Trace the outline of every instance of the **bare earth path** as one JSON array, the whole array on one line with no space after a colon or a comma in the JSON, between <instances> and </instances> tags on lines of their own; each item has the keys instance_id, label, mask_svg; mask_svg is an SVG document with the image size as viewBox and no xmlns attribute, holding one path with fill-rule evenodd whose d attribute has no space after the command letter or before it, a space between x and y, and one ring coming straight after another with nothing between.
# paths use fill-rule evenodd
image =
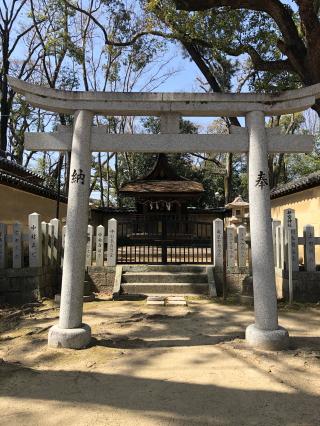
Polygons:
<instances>
[{"instance_id":1,"label":"bare earth path","mask_svg":"<svg viewBox=\"0 0 320 426\"><path fill-rule=\"evenodd\" d=\"M94 338L91 348L79 351L50 349L46 346L47 330L57 320L58 310L51 307L49 303L19 317L1 318L0 330L0 425L247 425L300 425L320 425L320 306L315 306L296 310L280 309L281 324L288 328L292 337L290 350L282 353L260 352L247 348L243 339L243 331L253 320L253 312L247 307L214 303L204 300L194 300L186 307L149 307L143 302L117 302L99 301L86 304L84 320L92 326Z\"/></svg>"}]
</instances>

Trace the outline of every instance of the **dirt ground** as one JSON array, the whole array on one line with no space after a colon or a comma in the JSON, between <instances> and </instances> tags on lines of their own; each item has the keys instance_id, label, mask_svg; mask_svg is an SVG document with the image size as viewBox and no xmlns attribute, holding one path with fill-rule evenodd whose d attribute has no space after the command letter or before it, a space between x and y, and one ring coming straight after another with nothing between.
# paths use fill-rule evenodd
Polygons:
<instances>
[{"instance_id":1,"label":"dirt ground","mask_svg":"<svg viewBox=\"0 0 320 426\"><path fill-rule=\"evenodd\" d=\"M243 340L245 327L253 321L253 311L247 307L204 300L191 300L188 307L149 307L142 301L126 301L116 302L101 300L85 304L84 321L91 325L94 338L91 347L78 351L47 348L46 341L48 328L58 320L58 310L48 301L39 307L16 311L5 309L1 310L0 337L0 425L252 425L320 425L320 306L280 308L280 323L289 329L291 337L291 349L284 352L261 352L248 348Z\"/></svg>"}]
</instances>

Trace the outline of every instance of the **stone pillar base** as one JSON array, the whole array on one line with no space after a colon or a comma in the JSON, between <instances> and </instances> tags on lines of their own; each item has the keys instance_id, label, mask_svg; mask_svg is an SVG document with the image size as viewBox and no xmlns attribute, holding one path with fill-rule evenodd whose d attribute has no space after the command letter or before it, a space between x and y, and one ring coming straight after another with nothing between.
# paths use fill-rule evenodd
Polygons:
<instances>
[{"instance_id":1,"label":"stone pillar base","mask_svg":"<svg viewBox=\"0 0 320 426\"><path fill-rule=\"evenodd\" d=\"M287 330L280 326L275 330L265 330L259 329L254 323L246 328L246 340L249 345L259 349L274 351L287 349L289 344L289 335Z\"/></svg>"},{"instance_id":2,"label":"stone pillar base","mask_svg":"<svg viewBox=\"0 0 320 426\"><path fill-rule=\"evenodd\" d=\"M48 337L48 346L56 348L63 348L78 349L85 348L90 343L91 337L91 328L86 324L82 324L80 328L66 329L61 328L57 325L55 325L49 330Z\"/></svg>"}]
</instances>

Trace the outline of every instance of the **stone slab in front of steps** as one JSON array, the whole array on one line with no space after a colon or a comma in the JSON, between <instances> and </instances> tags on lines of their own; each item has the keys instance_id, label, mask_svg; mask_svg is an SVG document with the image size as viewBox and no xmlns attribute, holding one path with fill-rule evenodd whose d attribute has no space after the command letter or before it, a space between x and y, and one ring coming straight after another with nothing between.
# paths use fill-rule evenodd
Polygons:
<instances>
[{"instance_id":1,"label":"stone slab in front of steps","mask_svg":"<svg viewBox=\"0 0 320 426\"><path fill-rule=\"evenodd\" d=\"M186 282L188 283L140 283L134 282L136 283L121 283L121 290L122 294L134 294L149 295L156 294L167 295L182 294L186 295L201 294L208 294L208 283L197 283L197 284Z\"/></svg>"},{"instance_id":2,"label":"stone slab in front of steps","mask_svg":"<svg viewBox=\"0 0 320 426\"><path fill-rule=\"evenodd\" d=\"M147 305L168 306L187 306L187 302L185 297L182 295L177 296L177 295L162 296L158 296L152 295L147 297Z\"/></svg>"},{"instance_id":3,"label":"stone slab in front of steps","mask_svg":"<svg viewBox=\"0 0 320 426\"><path fill-rule=\"evenodd\" d=\"M208 283L208 276L206 272L189 272L179 271L175 272L163 271L159 271L135 272L130 271L122 273L122 283L186 283L194 284L201 283Z\"/></svg>"}]
</instances>

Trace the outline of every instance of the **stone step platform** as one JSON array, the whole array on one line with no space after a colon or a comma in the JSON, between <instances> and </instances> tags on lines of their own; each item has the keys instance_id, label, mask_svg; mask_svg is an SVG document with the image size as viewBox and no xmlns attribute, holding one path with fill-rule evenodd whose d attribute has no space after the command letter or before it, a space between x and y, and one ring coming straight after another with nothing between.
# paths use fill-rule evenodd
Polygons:
<instances>
[{"instance_id":1,"label":"stone step platform","mask_svg":"<svg viewBox=\"0 0 320 426\"><path fill-rule=\"evenodd\" d=\"M137 264L135 265L122 265L122 272L154 272L187 273L207 273L207 265L186 265L188 264L180 265L155 265Z\"/></svg>"},{"instance_id":2,"label":"stone step platform","mask_svg":"<svg viewBox=\"0 0 320 426\"><path fill-rule=\"evenodd\" d=\"M204 294L208 294L208 283L198 283L180 282L172 283L137 282L133 283L121 283L121 293L126 294L157 295L187 295Z\"/></svg>"},{"instance_id":3,"label":"stone step platform","mask_svg":"<svg viewBox=\"0 0 320 426\"><path fill-rule=\"evenodd\" d=\"M202 283L208 283L208 276L206 272L198 271L200 272L185 272L179 271L159 271L137 272L133 272L129 271L122 274L122 283L185 283L195 284Z\"/></svg>"}]
</instances>

